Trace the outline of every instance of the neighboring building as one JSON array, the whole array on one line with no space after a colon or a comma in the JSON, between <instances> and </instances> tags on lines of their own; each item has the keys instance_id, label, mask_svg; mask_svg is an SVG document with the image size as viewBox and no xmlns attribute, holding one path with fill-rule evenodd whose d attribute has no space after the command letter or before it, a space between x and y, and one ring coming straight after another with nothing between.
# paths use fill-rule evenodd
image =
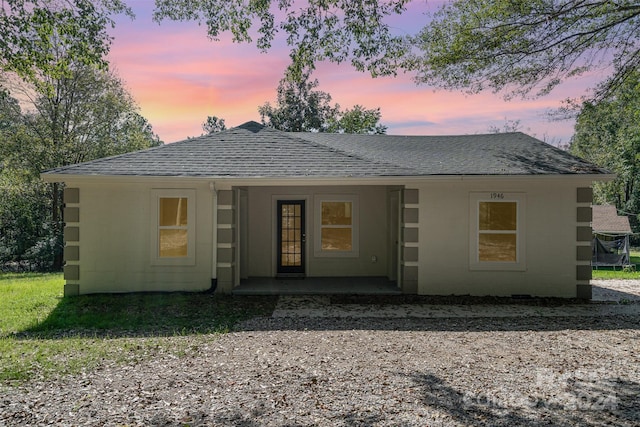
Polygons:
<instances>
[{"instance_id":1,"label":"neighboring building","mask_svg":"<svg viewBox=\"0 0 640 427\"><path fill-rule=\"evenodd\" d=\"M629 235L633 234L628 217L623 215L618 215L616 207L612 205L592 205L592 227L593 233L598 235L615 237Z\"/></svg>"},{"instance_id":2,"label":"neighboring building","mask_svg":"<svg viewBox=\"0 0 640 427\"><path fill-rule=\"evenodd\" d=\"M142 151L50 170L42 175L47 182L65 182L65 294L146 291L204 291L214 286L217 292L232 292L246 277L385 277L396 283L401 292L419 294L524 295L590 298L592 181L613 179L608 172L522 133L454 136L399 136L280 132L251 121L233 129Z\"/></svg>"},{"instance_id":3,"label":"neighboring building","mask_svg":"<svg viewBox=\"0 0 640 427\"><path fill-rule=\"evenodd\" d=\"M592 266L596 268L601 267L624 267L630 265L630 245L629 238L633 233L627 216L618 215L616 207L611 205L592 205L592 229L593 233L592 250Z\"/></svg>"}]
</instances>

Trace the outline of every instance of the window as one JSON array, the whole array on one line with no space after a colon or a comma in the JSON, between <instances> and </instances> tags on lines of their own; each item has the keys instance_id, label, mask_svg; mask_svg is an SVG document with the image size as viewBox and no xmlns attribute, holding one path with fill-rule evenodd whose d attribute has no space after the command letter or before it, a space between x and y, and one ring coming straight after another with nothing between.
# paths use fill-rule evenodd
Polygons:
<instances>
[{"instance_id":1,"label":"window","mask_svg":"<svg viewBox=\"0 0 640 427\"><path fill-rule=\"evenodd\" d=\"M480 201L478 205L479 218L478 255L480 261L492 261L517 262L517 202L507 201L501 202Z\"/></svg>"},{"instance_id":2,"label":"window","mask_svg":"<svg viewBox=\"0 0 640 427\"><path fill-rule=\"evenodd\" d=\"M195 261L195 235L194 231L195 225L195 190L152 190L152 197L152 260L152 264L178 265L176 264L193 265Z\"/></svg>"},{"instance_id":3,"label":"window","mask_svg":"<svg viewBox=\"0 0 640 427\"><path fill-rule=\"evenodd\" d=\"M472 269L485 269L524 270L523 222L524 218L524 195L516 193L489 192L491 193L471 193L471 248L470 265Z\"/></svg>"},{"instance_id":4,"label":"window","mask_svg":"<svg viewBox=\"0 0 640 427\"><path fill-rule=\"evenodd\" d=\"M159 252L158 256L162 258L171 257L184 257L188 256L188 198L182 197L159 197L159 239L158 246Z\"/></svg>"},{"instance_id":5,"label":"window","mask_svg":"<svg viewBox=\"0 0 640 427\"><path fill-rule=\"evenodd\" d=\"M358 208L356 196L324 196L316 200L316 223L315 256L358 256Z\"/></svg>"}]
</instances>

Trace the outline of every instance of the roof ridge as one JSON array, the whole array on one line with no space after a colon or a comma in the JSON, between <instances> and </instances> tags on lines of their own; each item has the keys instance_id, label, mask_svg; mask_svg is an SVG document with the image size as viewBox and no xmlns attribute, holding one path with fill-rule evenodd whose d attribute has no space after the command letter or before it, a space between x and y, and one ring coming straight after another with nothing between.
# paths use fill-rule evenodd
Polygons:
<instances>
[{"instance_id":1,"label":"roof ridge","mask_svg":"<svg viewBox=\"0 0 640 427\"><path fill-rule=\"evenodd\" d=\"M403 165L383 161L365 156L360 153L346 151L320 142L310 140L299 136L293 137L313 146L325 149L349 157L383 166L389 166L413 171L415 173L420 173L417 169ZM272 128L272 129L285 134L292 138L291 134L309 134L313 132L291 132L281 131ZM325 134L338 135L342 135L338 133L327 133Z\"/></svg>"}]
</instances>

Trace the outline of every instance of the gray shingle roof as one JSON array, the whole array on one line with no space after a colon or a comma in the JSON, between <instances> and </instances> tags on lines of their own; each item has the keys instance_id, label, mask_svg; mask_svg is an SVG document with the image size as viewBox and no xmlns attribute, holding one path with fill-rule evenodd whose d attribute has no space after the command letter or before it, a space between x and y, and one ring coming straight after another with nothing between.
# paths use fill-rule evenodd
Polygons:
<instances>
[{"instance_id":1,"label":"gray shingle roof","mask_svg":"<svg viewBox=\"0 0 640 427\"><path fill-rule=\"evenodd\" d=\"M81 175L146 176L232 177L240 178L345 177L419 176L442 175L505 175L602 174L607 172L536 139L520 133L454 136L403 136L281 132L249 121L243 125L225 131L145 150L54 169L44 174Z\"/></svg>"},{"instance_id":2,"label":"gray shingle roof","mask_svg":"<svg viewBox=\"0 0 640 427\"><path fill-rule=\"evenodd\" d=\"M520 132L510 133L449 136L411 136L307 133L300 134L301 138L323 144L350 153L364 153L368 158L385 160L401 166L413 169L424 175L505 175L600 173L606 172L555 147Z\"/></svg>"},{"instance_id":3,"label":"gray shingle roof","mask_svg":"<svg viewBox=\"0 0 640 427\"><path fill-rule=\"evenodd\" d=\"M616 207L611 205L592 205L592 211L593 215L592 222L592 230L597 233L626 234L632 234L629 220L627 216L622 216L618 215Z\"/></svg>"}]
</instances>

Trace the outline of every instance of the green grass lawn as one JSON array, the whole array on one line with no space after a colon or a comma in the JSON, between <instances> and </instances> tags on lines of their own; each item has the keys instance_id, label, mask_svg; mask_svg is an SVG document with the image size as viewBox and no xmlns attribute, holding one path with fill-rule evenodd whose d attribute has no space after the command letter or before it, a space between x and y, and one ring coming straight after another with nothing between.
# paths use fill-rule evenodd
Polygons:
<instances>
[{"instance_id":1,"label":"green grass lawn","mask_svg":"<svg viewBox=\"0 0 640 427\"><path fill-rule=\"evenodd\" d=\"M631 264L636 265L636 271L627 271L623 270L619 267L615 269L608 267L602 267L593 270L592 278L597 279L640 279L640 252L634 251L630 251L630 258Z\"/></svg>"},{"instance_id":2,"label":"green grass lawn","mask_svg":"<svg viewBox=\"0 0 640 427\"><path fill-rule=\"evenodd\" d=\"M5 383L61 374L77 373L84 369L92 369L106 361L125 362L168 351L178 355L186 351L184 347L193 345L194 339L180 340L183 336L198 337L202 343L211 339L211 334L225 333L239 321L256 316L270 315L277 299L270 297L237 297L200 293L135 294L93 295L63 298L62 293L64 281L61 274L0 274L0 381Z\"/></svg>"}]
</instances>

